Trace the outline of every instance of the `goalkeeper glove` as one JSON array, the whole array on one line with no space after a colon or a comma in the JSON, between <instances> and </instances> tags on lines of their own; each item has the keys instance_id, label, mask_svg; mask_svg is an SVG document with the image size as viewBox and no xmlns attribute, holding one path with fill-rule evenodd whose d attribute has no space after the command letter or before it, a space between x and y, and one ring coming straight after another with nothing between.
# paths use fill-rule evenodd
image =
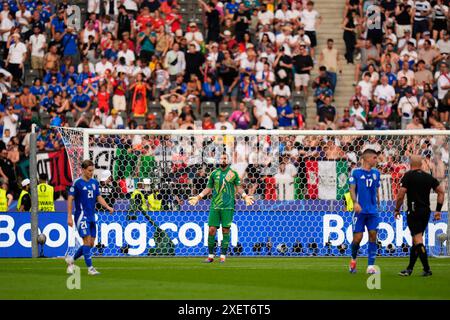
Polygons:
<instances>
[{"instance_id":1,"label":"goalkeeper glove","mask_svg":"<svg viewBox=\"0 0 450 320\"><path fill-rule=\"evenodd\" d=\"M246 206L249 206L254 204L254 200L253 196L247 195L246 194L243 198L246 204Z\"/></svg>"},{"instance_id":2,"label":"goalkeeper glove","mask_svg":"<svg viewBox=\"0 0 450 320\"><path fill-rule=\"evenodd\" d=\"M200 197L198 196L193 196L195 197L190 197L188 201L190 205L195 206L198 202L200 199Z\"/></svg>"}]
</instances>

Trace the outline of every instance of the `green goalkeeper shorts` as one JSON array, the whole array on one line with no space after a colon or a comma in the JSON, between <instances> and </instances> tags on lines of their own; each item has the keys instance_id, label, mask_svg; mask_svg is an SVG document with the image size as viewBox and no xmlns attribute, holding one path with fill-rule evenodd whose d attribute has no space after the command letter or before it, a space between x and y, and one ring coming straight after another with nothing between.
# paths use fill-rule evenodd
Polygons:
<instances>
[{"instance_id":1,"label":"green goalkeeper shorts","mask_svg":"<svg viewBox=\"0 0 450 320\"><path fill-rule=\"evenodd\" d=\"M221 224L223 228L227 228L231 227L231 225L233 218L234 213L234 209L212 209L211 207L209 214L208 225L211 226L219 228Z\"/></svg>"}]
</instances>

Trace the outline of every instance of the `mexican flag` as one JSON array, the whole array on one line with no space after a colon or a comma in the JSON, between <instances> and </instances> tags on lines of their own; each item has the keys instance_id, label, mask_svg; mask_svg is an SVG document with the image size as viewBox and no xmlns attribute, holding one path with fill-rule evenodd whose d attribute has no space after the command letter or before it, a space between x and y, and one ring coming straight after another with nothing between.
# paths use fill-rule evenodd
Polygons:
<instances>
[{"instance_id":1,"label":"mexican flag","mask_svg":"<svg viewBox=\"0 0 450 320\"><path fill-rule=\"evenodd\" d=\"M348 190L348 166L346 161L306 161L307 189L307 198L312 199L337 200L343 199L344 195Z\"/></svg>"}]
</instances>

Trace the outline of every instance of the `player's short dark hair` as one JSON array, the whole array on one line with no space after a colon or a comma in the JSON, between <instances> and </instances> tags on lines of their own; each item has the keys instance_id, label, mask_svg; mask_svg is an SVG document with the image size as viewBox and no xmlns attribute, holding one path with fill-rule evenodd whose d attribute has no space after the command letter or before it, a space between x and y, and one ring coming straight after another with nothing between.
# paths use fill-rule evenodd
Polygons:
<instances>
[{"instance_id":1,"label":"player's short dark hair","mask_svg":"<svg viewBox=\"0 0 450 320\"><path fill-rule=\"evenodd\" d=\"M43 181L47 181L48 179L48 175L46 173L43 173L39 174L39 179Z\"/></svg>"},{"instance_id":2,"label":"player's short dark hair","mask_svg":"<svg viewBox=\"0 0 450 320\"><path fill-rule=\"evenodd\" d=\"M369 148L369 149L364 150L362 154L362 156L371 155L379 155L377 154L379 153L374 150Z\"/></svg>"},{"instance_id":3,"label":"player's short dark hair","mask_svg":"<svg viewBox=\"0 0 450 320\"><path fill-rule=\"evenodd\" d=\"M94 166L94 162L90 160L84 160L81 165L82 170L83 169L86 169L91 166Z\"/></svg>"}]
</instances>

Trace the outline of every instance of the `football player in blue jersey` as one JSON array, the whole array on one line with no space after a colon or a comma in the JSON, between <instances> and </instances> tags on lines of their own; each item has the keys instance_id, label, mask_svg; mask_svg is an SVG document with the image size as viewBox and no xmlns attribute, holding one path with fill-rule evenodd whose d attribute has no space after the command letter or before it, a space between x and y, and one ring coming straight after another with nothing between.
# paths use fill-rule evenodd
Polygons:
<instances>
[{"instance_id":1,"label":"football player in blue jersey","mask_svg":"<svg viewBox=\"0 0 450 320\"><path fill-rule=\"evenodd\" d=\"M72 274L74 271L74 261L83 256L88 269L88 275L96 275L100 273L92 266L91 249L93 247L96 236L95 209L97 201L112 214L114 209L109 206L100 194L98 181L93 179L94 169L94 163L90 160L86 160L81 163L82 175L79 179L75 180L69 192L67 208L68 212L68 225L73 227L75 222L76 229L83 240L83 245L77 251L74 256L67 256L66 261L68 265L67 269L67 273ZM72 217L73 201L75 206L74 214L75 220Z\"/></svg>"},{"instance_id":2,"label":"football player in blue jersey","mask_svg":"<svg viewBox=\"0 0 450 320\"><path fill-rule=\"evenodd\" d=\"M376 151L371 149L366 149L362 154L362 166L353 170L349 179L350 192L354 205L353 226L353 240L351 246L351 260L349 270L352 274L356 272L356 259L365 228L367 228L369 234L368 253L368 263L367 274L373 274L377 272L374 266L377 248L377 231L379 222L378 209L378 191L380 184L380 172L375 168L378 162L378 155Z\"/></svg>"}]
</instances>

